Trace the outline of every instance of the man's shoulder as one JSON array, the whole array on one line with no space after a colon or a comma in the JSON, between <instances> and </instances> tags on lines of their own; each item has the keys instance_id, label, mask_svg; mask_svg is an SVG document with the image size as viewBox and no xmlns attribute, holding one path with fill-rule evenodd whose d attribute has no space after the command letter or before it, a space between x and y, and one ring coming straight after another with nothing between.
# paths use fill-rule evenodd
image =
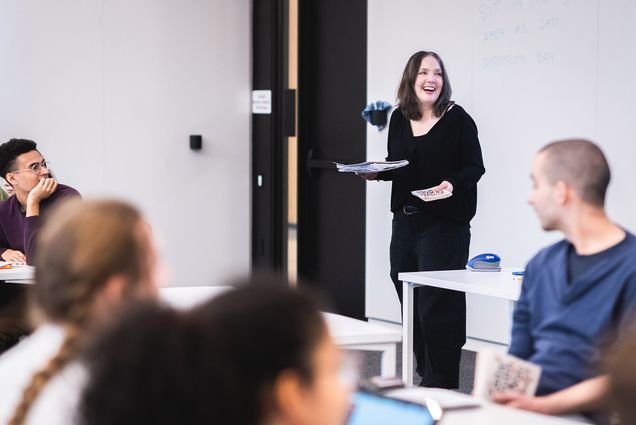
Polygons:
<instances>
[{"instance_id":1,"label":"man's shoulder","mask_svg":"<svg viewBox=\"0 0 636 425\"><path fill-rule=\"evenodd\" d=\"M81 197L81 194L75 189L67 185L62 184L58 184L57 188L54 193L51 197L56 199L61 198L77 197Z\"/></svg>"},{"instance_id":2,"label":"man's shoulder","mask_svg":"<svg viewBox=\"0 0 636 425\"><path fill-rule=\"evenodd\" d=\"M636 252L636 236L632 233L629 231L625 230L626 235L625 238L625 249L631 252Z\"/></svg>"},{"instance_id":3,"label":"man's shoulder","mask_svg":"<svg viewBox=\"0 0 636 425\"><path fill-rule=\"evenodd\" d=\"M17 199L15 195L13 195L8 198L2 201L0 201L0 215L5 214L9 211L16 208L17 206Z\"/></svg>"},{"instance_id":4,"label":"man's shoulder","mask_svg":"<svg viewBox=\"0 0 636 425\"><path fill-rule=\"evenodd\" d=\"M74 188L70 186L63 184L59 183L57 188L56 191L61 191L65 192L72 193L76 194L78 196L80 195L79 191L78 191Z\"/></svg>"},{"instance_id":5,"label":"man's shoulder","mask_svg":"<svg viewBox=\"0 0 636 425\"><path fill-rule=\"evenodd\" d=\"M80 193L75 189L67 185L62 184L58 184L58 185L54 193L48 198L42 201L41 207L43 208L43 211L47 211L53 206L65 201L77 198L81 199Z\"/></svg>"},{"instance_id":6,"label":"man's shoulder","mask_svg":"<svg viewBox=\"0 0 636 425\"><path fill-rule=\"evenodd\" d=\"M636 236L630 232L626 230L626 235L624 240L618 245L619 250L614 250L615 266L625 269L631 276L636 276L636 261L633 260L636 258Z\"/></svg>"},{"instance_id":7,"label":"man's shoulder","mask_svg":"<svg viewBox=\"0 0 636 425\"><path fill-rule=\"evenodd\" d=\"M553 263L557 261L556 256L566 250L569 244L567 240L563 239L544 248L539 251L528 263L527 268L536 267L544 267L549 264Z\"/></svg>"}]
</instances>

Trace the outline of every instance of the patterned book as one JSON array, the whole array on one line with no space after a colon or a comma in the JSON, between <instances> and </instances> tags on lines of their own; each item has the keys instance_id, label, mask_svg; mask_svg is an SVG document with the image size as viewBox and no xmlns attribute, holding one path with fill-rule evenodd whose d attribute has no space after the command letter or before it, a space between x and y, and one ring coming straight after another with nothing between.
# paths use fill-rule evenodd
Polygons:
<instances>
[{"instance_id":1,"label":"patterned book","mask_svg":"<svg viewBox=\"0 0 636 425\"><path fill-rule=\"evenodd\" d=\"M473 394L477 397L490 400L494 393L503 392L512 392L532 396L535 394L539 381L541 370L539 366L534 364L507 354L488 349L478 351L477 356L474 389Z\"/></svg>"}]
</instances>

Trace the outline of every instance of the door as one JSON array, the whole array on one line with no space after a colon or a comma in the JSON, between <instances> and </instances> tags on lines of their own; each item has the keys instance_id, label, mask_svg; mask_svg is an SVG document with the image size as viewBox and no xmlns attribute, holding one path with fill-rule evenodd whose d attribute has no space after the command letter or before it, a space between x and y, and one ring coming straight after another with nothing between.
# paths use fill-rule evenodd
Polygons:
<instances>
[{"instance_id":1,"label":"door","mask_svg":"<svg viewBox=\"0 0 636 425\"><path fill-rule=\"evenodd\" d=\"M294 131L293 91L290 92L287 78L288 70L288 0L253 0L252 5L252 67L252 201L252 269L256 271L273 271L284 275L287 264L287 137L293 135Z\"/></svg>"},{"instance_id":2,"label":"door","mask_svg":"<svg viewBox=\"0 0 636 425\"><path fill-rule=\"evenodd\" d=\"M299 0L298 9L298 206L297 238L298 274L300 284L314 286L327 295L335 312L357 318L364 318L365 278L365 182L357 176L337 172L332 162L357 162L366 160L366 122L360 117L366 101L367 0L323 0L319 1Z\"/></svg>"}]
</instances>

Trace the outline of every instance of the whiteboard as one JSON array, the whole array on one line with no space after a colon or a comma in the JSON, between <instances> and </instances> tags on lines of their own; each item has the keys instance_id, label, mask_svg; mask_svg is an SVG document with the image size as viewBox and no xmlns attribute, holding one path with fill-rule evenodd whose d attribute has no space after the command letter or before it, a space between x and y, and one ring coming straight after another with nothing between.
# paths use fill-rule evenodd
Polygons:
<instances>
[{"instance_id":1,"label":"whiteboard","mask_svg":"<svg viewBox=\"0 0 636 425\"><path fill-rule=\"evenodd\" d=\"M477 215L472 222L471 256L483 252L498 252L504 266L522 266L541 248L562 237L558 232L547 233L542 230L527 200L530 189L529 173L533 156L540 147L553 140L583 136L597 142L605 151L613 170L607 201L608 214L617 222L633 232L636 228L636 205L631 187L636 181L636 110L633 106L636 92L636 5L626 0L368 0L368 101L383 100L393 102L401 73L410 55L419 50L437 51L444 60L453 90L453 99L467 110L477 123L487 172L479 183ZM389 278L388 250L391 228L390 183L369 183L367 187L366 312L369 317L400 322L399 305ZM367 159L380 159L386 155L386 133L369 127L367 131Z\"/></svg>"}]
</instances>

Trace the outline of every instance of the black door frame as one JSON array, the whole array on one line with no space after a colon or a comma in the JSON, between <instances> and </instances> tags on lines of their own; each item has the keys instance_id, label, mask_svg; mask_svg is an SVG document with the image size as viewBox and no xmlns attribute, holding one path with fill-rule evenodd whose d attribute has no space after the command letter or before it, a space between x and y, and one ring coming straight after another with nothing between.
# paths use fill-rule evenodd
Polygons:
<instances>
[{"instance_id":1,"label":"black door frame","mask_svg":"<svg viewBox=\"0 0 636 425\"><path fill-rule=\"evenodd\" d=\"M366 159L366 125L360 114L366 102L367 30L367 0L336 0L324 1L300 0L298 10L299 27L298 36L298 207L297 248L299 285L313 287L326 295L334 312L360 319L365 319L365 261L366 191L365 183L359 177L339 174L333 162L357 162ZM341 146L334 150L334 144Z\"/></svg>"},{"instance_id":2,"label":"black door frame","mask_svg":"<svg viewBox=\"0 0 636 425\"><path fill-rule=\"evenodd\" d=\"M308 168L334 168L327 160L361 160L366 157L366 129L359 112L366 101L366 0L341 3L342 8L333 9L334 4L327 5L313 0L299 0L298 59L299 115L298 166L298 277L300 286L312 286L331 300L334 312L362 319L365 315L365 271L364 228L365 191L363 182L347 175L351 180L343 180L346 191L357 185L362 190L346 198L359 213L339 222L346 223L346 244L323 237L319 233L333 235L334 226L323 226L316 218L326 218L319 211L320 207L335 205L332 199L317 201L320 194L331 193L325 185L312 183ZM288 165L287 136L294 136L295 94L288 89L288 44L289 0L252 0L252 8L253 90L271 90L271 114L252 114L252 269L274 271L287 279L288 199ZM312 146L320 149L319 140L335 140L331 135L321 137L334 130L332 102L337 102L346 109L335 122L346 116L346 123L355 123L353 134L349 126L341 126L345 141L358 143L356 149L346 148L342 158L320 157L326 153L318 152L315 159L311 158ZM320 66L325 65L330 77L335 66L344 66L343 73L348 71L346 64L355 65L347 78L338 80L336 85L320 80L329 87L328 96L318 96L313 78L321 75ZM324 59L325 51L332 48L337 57L318 62L314 56L320 48ZM332 124L321 127L318 111L329 111ZM342 256L336 248L349 248ZM349 37L348 30L353 28L355 37ZM331 170L316 170L316 172L338 173ZM329 98L330 103L317 105ZM341 238L344 233L336 231L336 235ZM346 94L345 102L340 94ZM315 131L326 129L330 132Z\"/></svg>"},{"instance_id":3,"label":"black door frame","mask_svg":"<svg viewBox=\"0 0 636 425\"><path fill-rule=\"evenodd\" d=\"M289 134L290 122L289 114L283 112L289 111L288 76L288 0L252 0L252 57L253 63L252 90L271 90L271 114L252 114L252 270L265 270L279 272L286 277L287 257L287 147L286 138Z\"/></svg>"}]
</instances>

